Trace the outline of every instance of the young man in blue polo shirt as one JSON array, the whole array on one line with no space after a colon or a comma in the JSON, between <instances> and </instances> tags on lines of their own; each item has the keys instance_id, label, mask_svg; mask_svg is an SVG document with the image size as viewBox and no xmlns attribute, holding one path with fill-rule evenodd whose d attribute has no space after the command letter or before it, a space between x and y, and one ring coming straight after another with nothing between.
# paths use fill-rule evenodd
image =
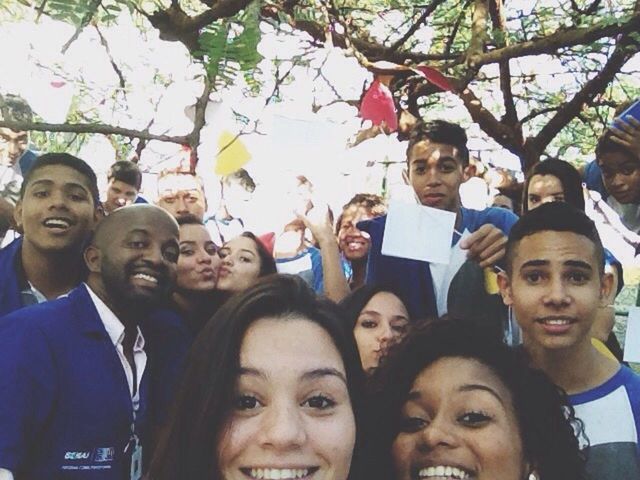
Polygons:
<instances>
[{"instance_id":1,"label":"young man in blue polo shirt","mask_svg":"<svg viewBox=\"0 0 640 480\"><path fill-rule=\"evenodd\" d=\"M23 181L18 202L14 211L15 221L23 235L0 251L0 316L25 306L57 298L78 285L86 276L86 267L82 258L82 252L97 222L101 216L96 175L88 164L76 157L62 153L52 153L38 157Z\"/></svg>"},{"instance_id":2,"label":"young man in blue polo shirt","mask_svg":"<svg viewBox=\"0 0 640 480\"><path fill-rule=\"evenodd\" d=\"M602 480L637 480L640 476L640 378L629 369L599 352L591 342L591 329L600 308L606 306L608 294L613 287L613 276L604 272L604 251L594 223L581 211L564 202L553 202L541 206L523 216L512 228L506 249L506 272L499 275L498 279L504 302L512 307L522 331L524 347L534 366L544 371L552 381L568 393L577 417L583 422L586 436L578 435L582 447L587 448L587 478Z\"/></svg>"},{"instance_id":3,"label":"young man in blue polo shirt","mask_svg":"<svg viewBox=\"0 0 640 480\"><path fill-rule=\"evenodd\" d=\"M178 254L178 224L168 213L153 205L135 205L116 210L99 224L91 244L85 250L84 256L89 273L87 281L63 298L18 310L0 319L0 477L22 479L140 479L143 461L150 454L149 447L166 411L189 339L180 319L170 312L159 308L167 298L175 280Z\"/></svg>"},{"instance_id":4,"label":"young man in blue polo shirt","mask_svg":"<svg viewBox=\"0 0 640 480\"><path fill-rule=\"evenodd\" d=\"M459 246L467 251L468 258L472 259L482 268L491 266L503 258L507 232L517 219L513 213L501 208L489 208L479 211L462 207L459 192L460 185L469 178L469 155L466 132L459 125L444 121L438 120L416 125L411 135L407 151L407 169L402 173L406 182L412 187L417 201L423 205L456 213L455 231L452 247L460 242ZM358 228L369 233L371 237L371 246L367 266L367 283L395 284L405 295L410 316L414 318L436 317L447 313L446 305L438 307L437 297L446 298L449 284L433 280L437 268L425 262L387 256L381 253L382 242L386 221L386 215L357 224ZM466 232L468 236L461 240L459 233Z\"/></svg>"}]
</instances>

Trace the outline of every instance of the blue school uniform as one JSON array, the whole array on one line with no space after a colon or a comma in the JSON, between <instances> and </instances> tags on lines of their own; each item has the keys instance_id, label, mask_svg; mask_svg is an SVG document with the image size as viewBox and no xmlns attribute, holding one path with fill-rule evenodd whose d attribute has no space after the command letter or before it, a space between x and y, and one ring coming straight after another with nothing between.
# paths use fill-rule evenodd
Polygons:
<instances>
[{"instance_id":1,"label":"blue school uniform","mask_svg":"<svg viewBox=\"0 0 640 480\"><path fill-rule=\"evenodd\" d=\"M18 276L15 268L16 262L16 257L20 254L22 242L21 236L12 242L4 248L0 250L0 317L13 311L23 307Z\"/></svg>"},{"instance_id":2,"label":"blue school uniform","mask_svg":"<svg viewBox=\"0 0 640 480\"><path fill-rule=\"evenodd\" d=\"M425 262L396 257L386 256L381 253L382 242L386 223L386 215L358 223L357 228L370 234L371 238L371 244L367 264L366 283L393 285L404 295L408 312L411 318L420 319L437 317L437 308L434 288L429 263ZM485 224L491 224L498 227L506 236L518 218L513 212L500 208L488 208L480 211L465 208L461 208L461 220L460 231L468 230L471 234ZM452 246L459 240L459 235L455 234L452 240ZM412 233L406 232L407 236Z\"/></svg>"},{"instance_id":3,"label":"blue school uniform","mask_svg":"<svg viewBox=\"0 0 640 480\"><path fill-rule=\"evenodd\" d=\"M12 471L19 479L83 479L108 480L129 478L133 445L136 437L146 448L151 430L163 420L180 369L189 344L189 337L179 318L169 311L156 311L140 322L148 360L140 385L138 410L134 412L130 391L121 362L85 286L81 285L64 298L21 309L0 319L0 467Z\"/></svg>"}]
</instances>

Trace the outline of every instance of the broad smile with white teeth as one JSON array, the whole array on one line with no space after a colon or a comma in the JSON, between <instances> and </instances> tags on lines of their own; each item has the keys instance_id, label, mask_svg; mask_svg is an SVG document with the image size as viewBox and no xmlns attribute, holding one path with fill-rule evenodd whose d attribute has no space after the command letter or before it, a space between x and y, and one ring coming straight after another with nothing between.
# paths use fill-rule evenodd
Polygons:
<instances>
[{"instance_id":1,"label":"broad smile with white teeth","mask_svg":"<svg viewBox=\"0 0 640 480\"><path fill-rule=\"evenodd\" d=\"M269 468L250 468L245 469L241 469L243 472L252 478L260 480L265 479L285 480L286 479L299 479L306 478L311 473L315 472L318 468L287 468L283 469Z\"/></svg>"},{"instance_id":2,"label":"broad smile with white teeth","mask_svg":"<svg viewBox=\"0 0 640 480\"><path fill-rule=\"evenodd\" d=\"M71 226L71 224L69 220L62 218L48 218L50 219L46 219L43 223L46 227L59 228L67 228Z\"/></svg>"},{"instance_id":3,"label":"broad smile with white teeth","mask_svg":"<svg viewBox=\"0 0 640 480\"><path fill-rule=\"evenodd\" d=\"M470 479L470 474L459 468L450 466L438 465L440 466L432 466L420 469L418 473L418 479L425 479L434 478L441 479Z\"/></svg>"},{"instance_id":4,"label":"broad smile with white teeth","mask_svg":"<svg viewBox=\"0 0 640 480\"><path fill-rule=\"evenodd\" d=\"M145 280L152 283L157 284L159 280L155 277L147 274L141 273L136 273L133 277L133 278L137 278Z\"/></svg>"}]
</instances>

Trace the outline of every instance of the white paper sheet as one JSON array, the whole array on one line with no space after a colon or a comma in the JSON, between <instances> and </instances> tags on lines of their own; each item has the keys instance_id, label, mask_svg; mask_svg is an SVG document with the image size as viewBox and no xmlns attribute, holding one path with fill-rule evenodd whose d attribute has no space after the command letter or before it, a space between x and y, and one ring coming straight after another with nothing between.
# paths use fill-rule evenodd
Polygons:
<instances>
[{"instance_id":1,"label":"white paper sheet","mask_svg":"<svg viewBox=\"0 0 640 480\"><path fill-rule=\"evenodd\" d=\"M442 264L448 264L450 259L452 237L453 237L456 214L451 212L420 205L396 202L392 202L389 206L381 250L382 255L391 256Z\"/></svg>"},{"instance_id":2,"label":"white paper sheet","mask_svg":"<svg viewBox=\"0 0 640 480\"><path fill-rule=\"evenodd\" d=\"M640 307L630 307L627 322L624 349L624 361L638 363L640 363Z\"/></svg>"}]
</instances>

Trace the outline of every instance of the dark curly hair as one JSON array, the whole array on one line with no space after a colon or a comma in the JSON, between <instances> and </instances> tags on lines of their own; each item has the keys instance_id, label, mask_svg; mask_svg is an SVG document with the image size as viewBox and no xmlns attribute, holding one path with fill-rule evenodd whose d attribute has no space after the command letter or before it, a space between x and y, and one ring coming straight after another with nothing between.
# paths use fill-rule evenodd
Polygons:
<instances>
[{"instance_id":1,"label":"dark curly hair","mask_svg":"<svg viewBox=\"0 0 640 480\"><path fill-rule=\"evenodd\" d=\"M388 479L394 478L394 470L390 452L392 444L399 430L401 411L407 396L417 376L426 368L441 358L450 357L460 357L475 360L490 368L510 391L522 441L524 455L539 474L539 480L577 480L583 478L585 459L580 451L576 432L583 432L582 424L575 416L566 394L557 387L540 371L529 367L523 351L513 350L497 340L489 333L476 326L450 319L431 321L418 327L388 355L374 375L371 386L371 397L374 403L373 414L376 419L375 432L369 431L369 437L375 439L369 446L369 457L378 460L371 473L373 478Z\"/></svg>"},{"instance_id":2,"label":"dark curly hair","mask_svg":"<svg viewBox=\"0 0 640 480\"><path fill-rule=\"evenodd\" d=\"M240 367L240 350L245 333L254 322L266 317L279 319L284 322L302 317L319 326L330 336L342 359L345 369L348 392L356 423L356 441L348 480L360 478L358 469L363 460L360 451L362 425L369 422L364 421L364 378L354 340L336 305L317 296L300 277L289 275L275 275L261 280L243 293L234 297L222 306L199 334L188 356L184 373L169 422L161 438L152 461L148 478L154 480L194 479L223 480L215 452L219 438L224 431L234 404L235 385Z\"/></svg>"}]
</instances>

